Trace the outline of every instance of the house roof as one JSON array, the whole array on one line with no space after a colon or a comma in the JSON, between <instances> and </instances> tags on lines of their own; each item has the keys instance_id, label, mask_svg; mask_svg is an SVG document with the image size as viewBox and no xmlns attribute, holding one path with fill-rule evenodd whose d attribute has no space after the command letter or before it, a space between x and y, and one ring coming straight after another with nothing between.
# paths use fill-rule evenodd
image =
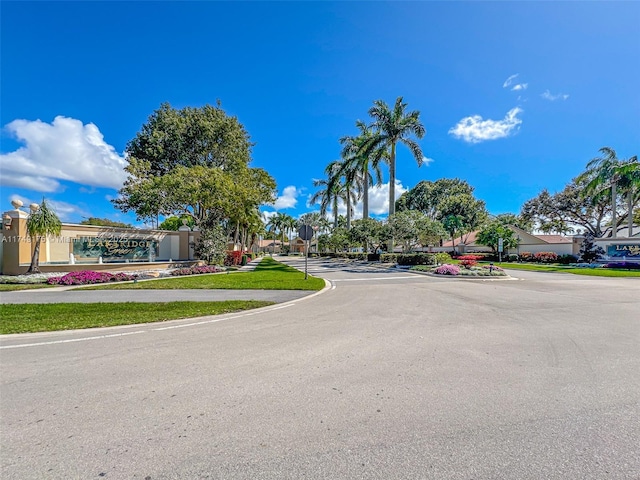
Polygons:
<instances>
[{"instance_id":1,"label":"house roof","mask_svg":"<svg viewBox=\"0 0 640 480\"><path fill-rule=\"evenodd\" d=\"M552 244L571 243L573 243L571 239L561 235L532 235L535 237L540 239L546 243Z\"/></svg>"}]
</instances>

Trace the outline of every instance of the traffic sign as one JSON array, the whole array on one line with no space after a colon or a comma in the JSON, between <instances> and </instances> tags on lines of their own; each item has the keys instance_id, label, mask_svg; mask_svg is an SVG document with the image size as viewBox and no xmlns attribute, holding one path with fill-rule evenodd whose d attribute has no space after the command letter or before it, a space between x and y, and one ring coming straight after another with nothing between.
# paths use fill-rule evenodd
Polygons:
<instances>
[{"instance_id":1,"label":"traffic sign","mask_svg":"<svg viewBox=\"0 0 640 480\"><path fill-rule=\"evenodd\" d=\"M303 240L307 241L312 239L313 235L313 230L311 226L307 225L302 225L304 226L301 226L298 232L298 236Z\"/></svg>"}]
</instances>

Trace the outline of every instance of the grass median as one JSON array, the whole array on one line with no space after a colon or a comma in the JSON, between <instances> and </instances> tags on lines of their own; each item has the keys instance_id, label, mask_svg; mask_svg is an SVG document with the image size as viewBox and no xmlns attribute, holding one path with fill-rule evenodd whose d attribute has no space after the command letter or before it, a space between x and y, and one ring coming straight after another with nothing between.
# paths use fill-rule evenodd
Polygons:
<instances>
[{"instance_id":1,"label":"grass median","mask_svg":"<svg viewBox=\"0 0 640 480\"><path fill-rule=\"evenodd\" d=\"M566 266L552 265L540 265L517 263L495 263L493 264L504 269L508 269L528 271L562 273L567 273L590 276L611 277L640 277L640 271L607 269L603 268L578 268Z\"/></svg>"},{"instance_id":2,"label":"grass median","mask_svg":"<svg viewBox=\"0 0 640 480\"><path fill-rule=\"evenodd\" d=\"M101 290L108 289L225 289L291 290L321 290L325 285L324 280L310 276L305 281L304 273L300 271L276 261L266 256L256 267L253 271L243 272L239 271L226 274L211 274L188 276L150 280L134 283L121 283L88 287L83 289Z\"/></svg>"},{"instance_id":3,"label":"grass median","mask_svg":"<svg viewBox=\"0 0 640 480\"><path fill-rule=\"evenodd\" d=\"M160 303L139 303L135 302L117 303L88 303L30 304L0 304L0 334L26 333L114 326L146 323L230 313L272 305L275 302L261 301L234 301L198 302L189 302L185 301Z\"/></svg>"}]
</instances>

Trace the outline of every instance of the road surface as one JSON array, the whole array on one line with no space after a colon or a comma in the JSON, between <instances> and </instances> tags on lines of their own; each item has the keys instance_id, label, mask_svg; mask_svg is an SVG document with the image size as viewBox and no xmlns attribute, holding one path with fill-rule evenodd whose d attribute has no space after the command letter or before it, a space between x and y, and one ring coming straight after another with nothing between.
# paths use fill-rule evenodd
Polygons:
<instances>
[{"instance_id":1,"label":"road surface","mask_svg":"<svg viewBox=\"0 0 640 480\"><path fill-rule=\"evenodd\" d=\"M84 331L0 337L1 385L0 395L1 475L3 479L440 479L640 479L640 280L513 272L517 280L463 280L430 277L321 260L310 260L310 273L331 280L332 287L319 295L255 311L217 317ZM300 258L285 261L300 268Z\"/></svg>"}]
</instances>

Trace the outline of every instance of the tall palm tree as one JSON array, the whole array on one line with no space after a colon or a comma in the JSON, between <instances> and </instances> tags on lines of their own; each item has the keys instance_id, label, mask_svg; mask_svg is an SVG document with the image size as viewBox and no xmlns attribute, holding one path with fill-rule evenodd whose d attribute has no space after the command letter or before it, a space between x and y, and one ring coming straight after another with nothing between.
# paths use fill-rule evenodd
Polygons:
<instances>
[{"instance_id":1,"label":"tall palm tree","mask_svg":"<svg viewBox=\"0 0 640 480\"><path fill-rule=\"evenodd\" d=\"M344 160L343 165L343 169L350 171L358 172L361 178L363 209L363 218L369 218L369 187L374 185L374 177L371 173L375 173L375 184L380 185L382 181L380 166L380 160L388 160L387 152L383 145L379 147L377 151L367 153L367 148L368 143L374 136L372 128L358 119L356 126L360 131L359 136L345 136L340 139L340 143L343 145L342 156Z\"/></svg>"},{"instance_id":2,"label":"tall palm tree","mask_svg":"<svg viewBox=\"0 0 640 480\"><path fill-rule=\"evenodd\" d=\"M43 198L41 205L34 204L31 209L31 212L27 220L27 232L34 243L34 247L30 266L27 273L40 273L39 264L39 254L41 241L49 235L59 235L61 231L61 223L58 217Z\"/></svg>"},{"instance_id":3,"label":"tall palm tree","mask_svg":"<svg viewBox=\"0 0 640 480\"><path fill-rule=\"evenodd\" d=\"M424 155L417 142L410 138L412 134L419 139L423 137L426 131L419 119L420 111L406 112L407 104L403 102L403 97L398 97L392 110L383 100L376 100L368 112L374 120L373 127L375 134L368 142L364 152L371 154L375 152L378 156L388 149L389 155L388 161L389 169L389 215L395 214L396 147L400 142L408 147L419 166L423 164Z\"/></svg>"},{"instance_id":4,"label":"tall palm tree","mask_svg":"<svg viewBox=\"0 0 640 480\"><path fill-rule=\"evenodd\" d=\"M618 178L619 178L618 183L622 189L622 190L626 192L627 200L628 228L628 237L633 236L633 224L634 214L633 216L634 205L640 201L640 163L637 156L633 156L621 164L617 170Z\"/></svg>"},{"instance_id":5,"label":"tall palm tree","mask_svg":"<svg viewBox=\"0 0 640 480\"><path fill-rule=\"evenodd\" d=\"M345 202L346 208L346 227L349 231L351 227L351 221L353 213L353 206L357 201L363 189L364 178L354 164L342 159L342 161L335 161L330 165L330 169L333 173L329 180L328 190L334 189L334 183L340 183L342 186L336 186L335 189L344 193L341 197Z\"/></svg>"},{"instance_id":6,"label":"tall palm tree","mask_svg":"<svg viewBox=\"0 0 640 480\"><path fill-rule=\"evenodd\" d=\"M273 234L272 255L274 255L275 251L276 233L279 228L280 222L279 224L279 219L276 214L270 218L269 219L266 225L269 231Z\"/></svg>"},{"instance_id":7,"label":"tall palm tree","mask_svg":"<svg viewBox=\"0 0 640 480\"><path fill-rule=\"evenodd\" d=\"M336 180L336 176L339 174L340 166L340 161L332 161L325 169L326 179L315 179L313 183L315 187L323 187L313 195L309 201L311 205L320 202L320 211L321 215L325 215L330 207L334 218L334 228L338 227L338 203L341 198L346 204L346 190L344 184Z\"/></svg>"},{"instance_id":8,"label":"tall palm tree","mask_svg":"<svg viewBox=\"0 0 640 480\"><path fill-rule=\"evenodd\" d=\"M618 184L627 194L630 221L629 235L631 235L633 220L633 200L635 190L638 186L638 160L636 155L624 161L619 159L615 150L609 147L603 147L599 150L602 155L593 159L587 164L585 172L577 178L589 180L584 191L589 194L598 194L610 189L611 193L612 215L612 239L617 236L617 206Z\"/></svg>"}]
</instances>

